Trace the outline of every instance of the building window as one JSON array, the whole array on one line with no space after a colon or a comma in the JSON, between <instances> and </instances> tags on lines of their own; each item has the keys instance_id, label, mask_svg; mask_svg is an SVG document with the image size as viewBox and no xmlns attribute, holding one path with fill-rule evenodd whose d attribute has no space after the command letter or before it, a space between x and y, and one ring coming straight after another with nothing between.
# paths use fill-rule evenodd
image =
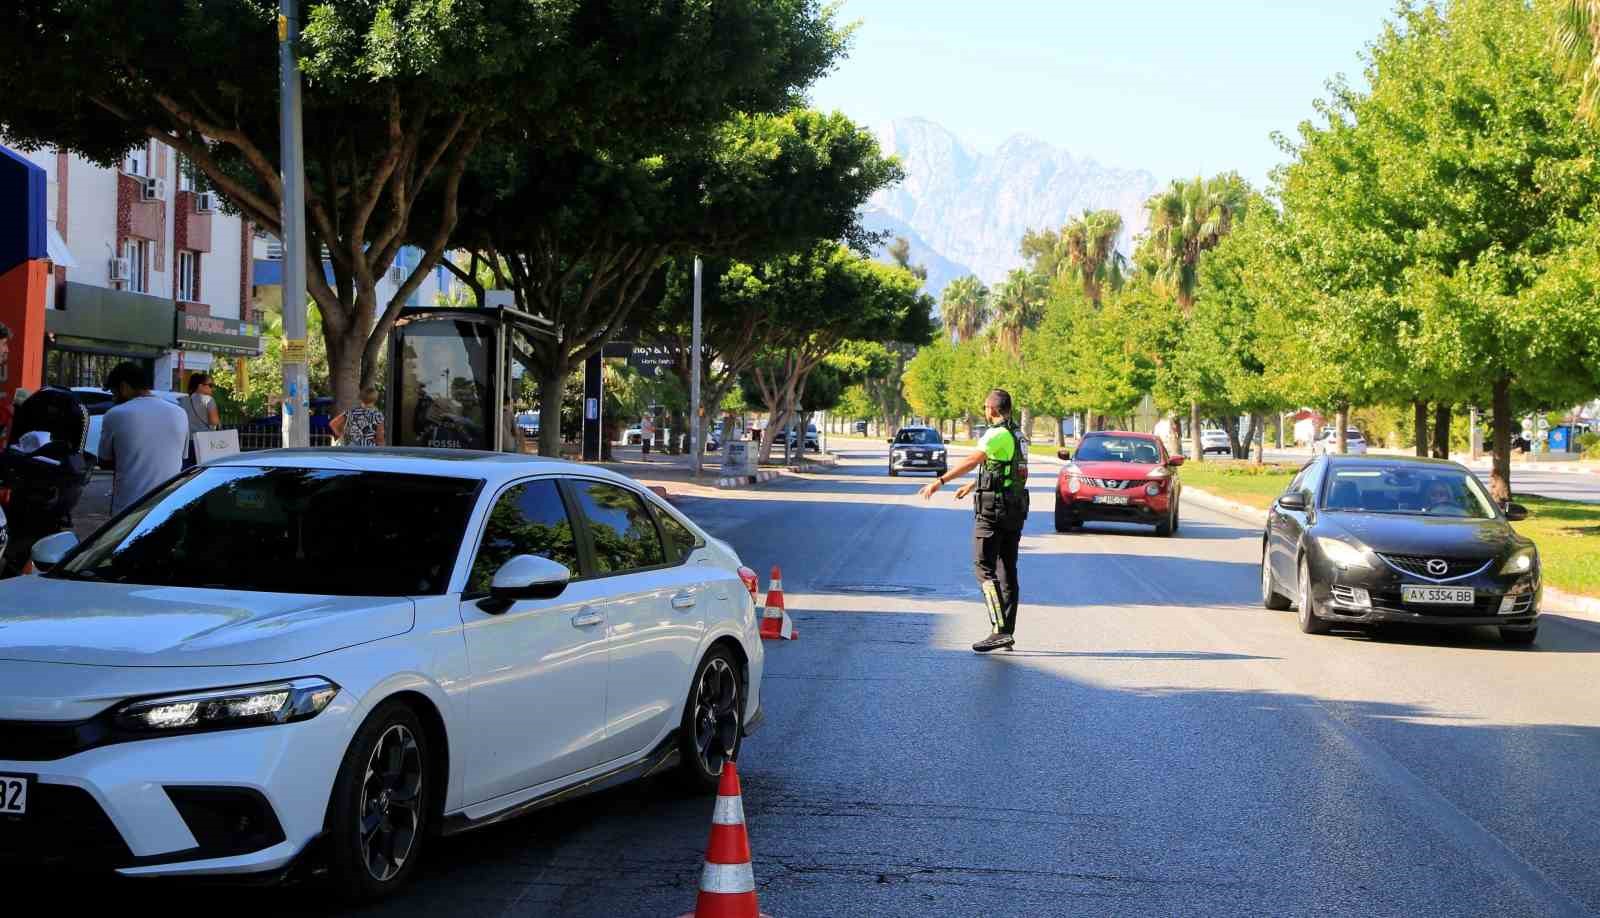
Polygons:
<instances>
[{"instance_id":1,"label":"building window","mask_svg":"<svg viewBox=\"0 0 1600 918\"><path fill-rule=\"evenodd\" d=\"M129 272L126 289L131 292L146 293L148 289L148 274L150 262L150 244L149 240L129 239L125 244L125 252L124 257L128 260Z\"/></svg>"},{"instance_id":2,"label":"building window","mask_svg":"<svg viewBox=\"0 0 1600 918\"><path fill-rule=\"evenodd\" d=\"M147 141L145 144L131 149L126 157L124 167L127 174L137 176L150 176L150 162L149 145Z\"/></svg>"},{"instance_id":3,"label":"building window","mask_svg":"<svg viewBox=\"0 0 1600 918\"><path fill-rule=\"evenodd\" d=\"M199 253L190 251L180 251L177 256L176 280L177 300L185 302L200 302L200 260Z\"/></svg>"},{"instance_id":4,"label":"building window","mask_svg":"<svg viewBox=\"0 0 1600 918\"><path fill-rule=\"evenodd\" d=\"M178 190L182 192L196 192L200 190L197 178L197 171L193 163L187 157L179 156L178 161Z\"/></svg>"}]
</instances>

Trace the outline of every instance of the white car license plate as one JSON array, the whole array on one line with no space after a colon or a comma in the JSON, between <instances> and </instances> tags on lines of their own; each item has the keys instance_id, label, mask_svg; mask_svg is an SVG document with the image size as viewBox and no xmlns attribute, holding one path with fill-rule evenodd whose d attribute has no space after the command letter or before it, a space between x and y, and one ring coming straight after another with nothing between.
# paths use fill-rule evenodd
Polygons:
<instances>
[{"instance_id":1,"label":"white car license plate","mask_svg":"<svg viewBox=\"0 0 1600 918\"><path fill-rule=\"evenodd\" d=\"M1475 592L1474 588L1404 585L1402 589L1402 598L1405 603L1444 605L1472 605L1475 601Z\"/></svg>"},{"instance_id":2,"label":"white car license plate","mask_svg":"<svg viewBox=\"0 0 1600 918\"><path fill-rule=\"evenodd\" d=\"M920 459L913 459L908 461L910 465L925 465L928 460Z\"/></svg>"},{"instance_id":3,"label":"white car license plate","mask_svg":"<svg viewBox=\"0 0 1600 918\"><path fill-rule=\"evenodd\" d=\"M0 816L11 815L20 815L26 813L29 779L20 776L0 775Z\"/></svg>"},{"instance_id":4,"label":"white car license plate","mask_svg":"<svg viewBox=\"0 0 1600 918\"><path fill-rule=\"evenodd\" d=\"M1126 505L1129 503L1129 497L1118 495L1097 495L1092 498L1092 502L1097 504Z\"/></svg>"}]
</instances>

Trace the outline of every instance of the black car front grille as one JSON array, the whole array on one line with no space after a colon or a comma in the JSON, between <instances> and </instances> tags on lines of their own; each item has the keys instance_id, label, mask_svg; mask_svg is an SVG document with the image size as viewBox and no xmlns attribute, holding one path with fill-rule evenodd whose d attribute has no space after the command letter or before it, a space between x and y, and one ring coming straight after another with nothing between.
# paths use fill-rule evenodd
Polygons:
<instances>
[{"instance_id":1,"label":"black car front grille","mask_svg":"<svg viewBox=\"0 0 1600 918\"><path fill-rule=\"evenodd\" d=\"M1425 578L1439 580L1466 576L1477 572L1489 564L1489 559L1458 559L1381 553L1380 557L1392 566L1406 573ZM1443 562L1445 570L1441 571L1430 568L1430 563Z\"/></svg>"},{"instance_id":2,"label":"black car front grille","mask_svg":"<svg viewBox=\"0 0 1600 918\"><path fill-rule=\"evenodd\" d=\"M133 863L134 858L125 841L101 807L85 789L66 785L35 783L29 789L27 815L0 817L0 865L28 865L93 870L108 869Z\"/></svg>"}]
</instances>

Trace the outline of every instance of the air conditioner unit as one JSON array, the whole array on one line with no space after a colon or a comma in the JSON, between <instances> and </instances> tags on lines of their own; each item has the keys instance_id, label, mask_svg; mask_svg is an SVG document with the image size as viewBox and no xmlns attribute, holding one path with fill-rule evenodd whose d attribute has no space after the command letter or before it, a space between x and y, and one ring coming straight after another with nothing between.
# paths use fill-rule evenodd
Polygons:
<instances>
[{"instance_id":1,"label":"air conditioner unit","mask_svg":"<svg viewBox=\"0 0 1600 918\"><path fill-rule=\"evenodd\" d=\"M398 286L403 285L410 273L408 269L402 265L391 265L388 271L389 279L394 285Z\"/></svg>"},{"instance_id":2,"label":"air conditioner unit","mask_svg":"<svg viewBox=\"0 0 1600 918\"><path fill-rule=\"evenodd\" d=\"M217 202L215 193L211 192L202 192L195 195L195 212L202 214L208 214L214 212L217 208Z\"/></svg>"},{"instance_id":3,"label":"air conditioner unit","mask_svg":"<svg viewBox=\"0 0 1600 918\"><path fill-rule=\"evenodd\" d=\"M115 257L109 260L109 279L113 282L124 282L130 279L131 271L130 260L125 257Z\"/></svg>"},{"instance_id":4,"label":"air conditioner unit","mask_svg":"<svg viewBox=\"0 0 1600 918\"><path fill-rule=\"evenodd\" d=\"M148 177L143 180L142 193L143 200L147 201L164 200L166 196L166 183L164 178L154 177Z\"/></svg>"}]
</instances>

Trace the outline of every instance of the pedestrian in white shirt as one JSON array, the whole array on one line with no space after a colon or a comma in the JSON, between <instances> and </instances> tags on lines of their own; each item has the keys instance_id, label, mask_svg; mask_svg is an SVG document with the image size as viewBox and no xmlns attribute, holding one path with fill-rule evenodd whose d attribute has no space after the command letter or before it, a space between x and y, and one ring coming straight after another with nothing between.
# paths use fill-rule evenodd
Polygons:
<instances>
[{"instance_id":1,"label":"pedestrian in white shirt","mask_svg":"<svg viewBox=\"0 0 1600 918\"><path fill-rule=\"evenodd\" d=\"M124 362L115 366L106 379L105 388L112 392L116 403L104 416L97 458L101 467L111 469L114 473L111 511L115 516L181 472L189 435L189 424L184 409L153 395L153 379L150 371L138 363Z\"/></svg>"}]
</instances>

